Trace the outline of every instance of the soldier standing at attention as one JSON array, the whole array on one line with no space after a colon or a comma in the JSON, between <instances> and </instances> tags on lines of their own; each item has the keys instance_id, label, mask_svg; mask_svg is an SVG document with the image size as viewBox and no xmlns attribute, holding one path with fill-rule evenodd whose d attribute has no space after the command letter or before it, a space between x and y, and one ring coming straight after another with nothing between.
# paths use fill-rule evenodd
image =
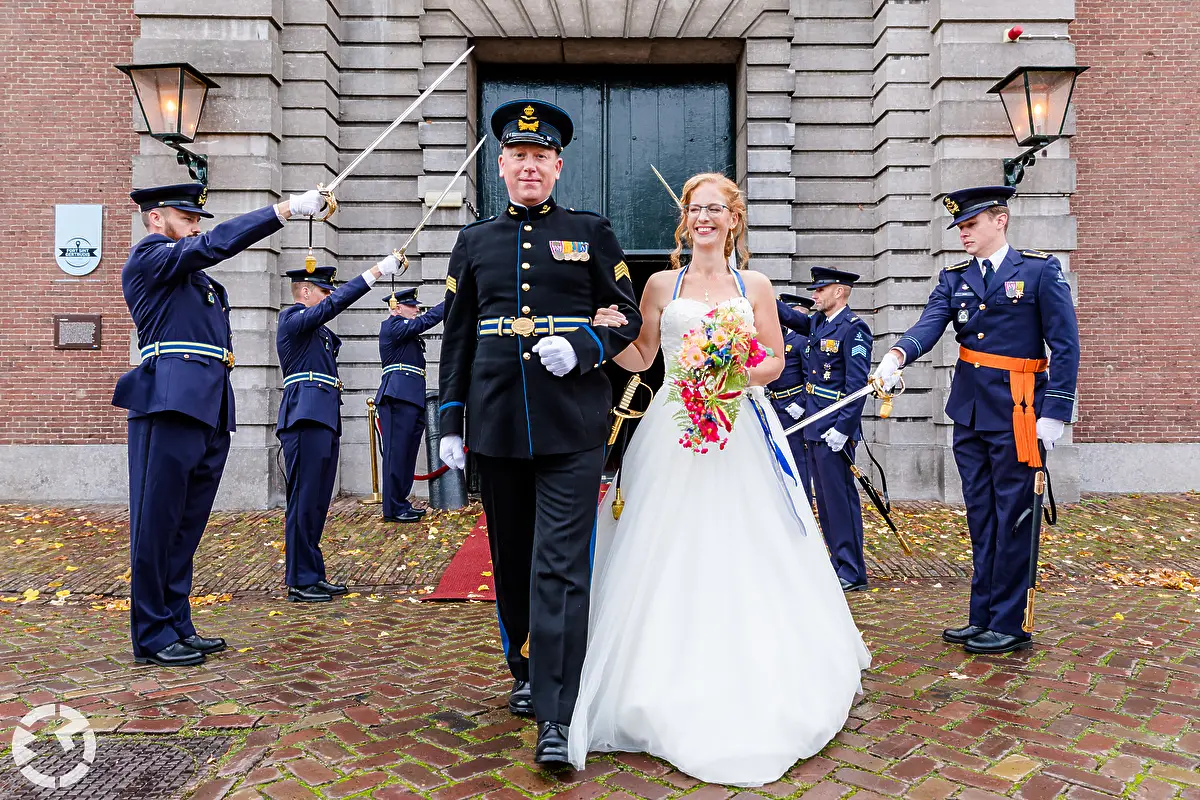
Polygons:
<instances>
[{"instance_id":1,"label":"soldier standing at attention","mask_svg":"<svg viewBox=\"0 0 1200 800\"><path fill-rule=\"evenodd\" d=\"M777 304L784 340L784 369L780 376L767 387L767 393L778 416L787 424L801 419L804 414L806 375L804 353L811 328L811 320L807 313L814 305L814 300L789 293L780 293ZM807 457L807 448L802 430L788 436L788 440L803 488L810 504L814 501Z\"/></svg>"},{"instance_id":2,"label":"soldier standing at attention","mask_svg":"<svg viewBox=\"0 0 1200 800\"><path fill-rule=\"evenodd\" d=\"M1079 361L1079 342L1077 320L1069 286L1056 257L1040 251L1012 249L1006 241L1012 187L990 186L954 191L943 200L969 258L942 270L922 316L884 357L874 374L890 389L898 369L930 351L951 323L960 347L945 414L954 422L953 451L960 475L974 557L968 625L944 630L943 639L974 653L1003 653L1031 647L1033 639L1021 628L1031 552L1030 527L1015 528L1022 511L1032 507L1035 471L1043 464L1039 445L1049 452L1072 417ZM1047 346L1054 363L1048 374Z\"/></svg>"},{"instance_id":3,"label":"soldier standing at attention","mask_svg":"<svg viewBox=\"0 0 1200 800\"><path fill-rule=\"evenodd\" d=\"M168 667L202 664L206 655L225 650L225 640L197 635L189 607L194 555L208 520L226 462L235 421L234 393L228 376L235 363L226 289L204 272L281 229L290 216L319 214L326 202L316 190L230 219L201 234L199 220L214 216L204 209L208 187L197 182L134 190L129 196L139 205L148 235L134 246L122 270L123 295L137 329L141 363L118 380L112 404L128 410L128 459L130 492L131 632L135 661Z\"/></svg>"},{"instance_id":4,"label":"soldier standing at attention","mask_svg":"<svg viewBox=\"0 0 1200 800\"><path fill-rule=\"evenodd\" d=\"M391 254L370 269L335 290L333 283L336 267L318 266L311 274L305 267L288 271L294 303L280 312L277 333L277 348L284 379L277 429L285 457L287 484L287 502L285 516L287 598L293 602L325 602L348 591L345 585L328 582L319 545L333 491L339 458L341 429L340 411L342 386L337 369L337 357L342 340L325 325L366 293L380 277L397 273L400 262Z\"/></svg>"},{"instance_id":5,"label":"soldier standing at attention","mask_svg":"<svg viewBox=\"0 0 1200 800\"><path fill-rule=\"evenodd\" d=\"M514 713L535 715L538 721L537 763L567 763L567 734L579 686L587 638L590 576L589 554L609 425L611 386L600 365L635 340L642 324L627 265L609 222L598 214L564 209L551 196L563 165L560 153L572 138L573 124L564 110L539 100L521 100L502 105L491 115L491 128L502 145L498 166L510 199L500 216L467 226L460 233L449 264L447 315L440 368L441 459L455 469L464 467L463 434L476 458L492 554L503 644L515 685L508 705ZM592 326L593 313L612 304L629 321L621 327ZM528 660L520 653L528 635Z\"/></svg>"},{"instance_id":6,"label":"soldier standing at attention","mask_svg":"<svg viewBox=\"0 0 1200 800\"><path fill-rule=\"evenodd\" d=\"M382 514L385 520L404 523L418 522L426 513L424 509L415 509L409 501L421 439L426 426L425 409L426 375L425 347L421 335L443 320L444 302L423 313L419 310L416 289L410 288L390 293L383 299L389 306L390 314L381 324L379 339L380 358L383 366L382 379L375 401L378 410L383 444Z\"/></svg>"},{"instance_id":7,"label":"soldier standing at attention","mask_svg":"<svg viewBox=\"0 0 1200 800\"><path fill-rule=\"evenodd\" d=\"M843 408L829 423L816 423L804 429L821 528L832 557L834 567L844 591L859 591L867 587L867 578L863 547L863 528L858 488L846 457L852 462L857 442L862 438L861 415L865 402L864 398ZM869 327L847 305L853 284L859 279L857 274L818 266L811 269L812 281L807 288L812 292L816 311L804 355L808 371L806 413L810 416L866 385L873 340Z\"/></svg>"}]
</instances>

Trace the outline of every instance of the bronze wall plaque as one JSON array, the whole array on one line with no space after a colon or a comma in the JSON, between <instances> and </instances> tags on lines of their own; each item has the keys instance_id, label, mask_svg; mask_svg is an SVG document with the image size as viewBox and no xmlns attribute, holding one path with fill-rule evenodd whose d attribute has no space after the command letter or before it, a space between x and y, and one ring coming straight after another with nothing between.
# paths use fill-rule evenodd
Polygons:
<instances>
[{"instance_id":1,"label":"bronze wall plaque","mask_svg":"<svg viewBox=\"0 0 1200 800\"><path fill-rule=\"evenodd\" d=\"M93 350L100 349L101 345L102 319L100 315L55 315L54 320L54 348L70 350Z\"/></svg>"}]
</instances>

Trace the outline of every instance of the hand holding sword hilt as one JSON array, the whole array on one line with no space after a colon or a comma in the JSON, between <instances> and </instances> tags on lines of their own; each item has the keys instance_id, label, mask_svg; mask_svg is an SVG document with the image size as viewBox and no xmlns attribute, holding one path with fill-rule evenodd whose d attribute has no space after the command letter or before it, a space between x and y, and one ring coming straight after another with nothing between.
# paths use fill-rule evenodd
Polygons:
<instances>
[{"instance_id":1,"label":"hand holding sword hilt","mask_svg":"<svg viewBox=\"0 0 1200 800\"><path fill-rule=\"evenodd\" d=\"M880 418L886 419L890 417L893 410L893 398L903 393L905 389L902 370L895 372L897 382L890 391L886 389L883 379L873 376L869 381L876 397L882 401L879 411Z\"/></svg>"},{"instance_id":2,"label":"hand holding sword hilt","mask_svg":"<svg viewBox=\"0 0 1200 800\"><path fill-rule=\"evenodd\" d=\"M394 277L402 276L409 270L409 263L403 248L399 249L393 249L392 254L397 260L399 263L399 268Z\"/></svg>"}]
</instances>

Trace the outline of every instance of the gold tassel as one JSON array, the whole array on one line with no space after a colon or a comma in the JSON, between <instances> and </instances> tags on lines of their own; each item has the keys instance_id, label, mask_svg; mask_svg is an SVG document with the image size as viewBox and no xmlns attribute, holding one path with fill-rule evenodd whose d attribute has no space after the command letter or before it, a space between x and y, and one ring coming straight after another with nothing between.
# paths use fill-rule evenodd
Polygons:
<instances>
[{"instance_id":1,"label":"gold tassel","mask_svg":"<svg viewBox=\"0 0 1200 800\"><path fill-rule=\"evenodd\" d=\"M619 487L615 489L615 494L614 501L612 505L612 513L614 520L619 520L625 506L625 503L622 497L621 489Z\"/></svg>"}]
</instances>

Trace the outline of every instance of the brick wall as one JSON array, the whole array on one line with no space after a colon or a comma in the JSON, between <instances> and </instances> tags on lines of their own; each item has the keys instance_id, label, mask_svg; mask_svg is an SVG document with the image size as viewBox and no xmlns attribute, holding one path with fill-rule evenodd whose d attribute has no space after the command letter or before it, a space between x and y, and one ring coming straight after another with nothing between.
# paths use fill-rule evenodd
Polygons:
<instances>
[{"instance_id":1,"label":"brick wall","mask_svg":"<svg viewBox=\"0 0 1200 800\"><path fill-rule=\"evenodd\" d=\"M0 136L0 270L5 286L3 323L0 327L0 444L67 444L124 442L124 414L109 404L116 378L128 368L129 317L121 294L120 271L129 246L131 157L138 144L131 123L132 95L127 79L111 65L130 62L137 29L132 0L90 0L86 3L27 0L9 5L1 22L5 47ZM105 207L102 260L98 269L84 279L73 279L60 270L54 260L54 205L60 203L102 203ZM63 313L103 314L103 343L101 351L54 351L52 316Z\"/></svg>"},{"instance_id":2,"label":"brick wall","mask_svg":"<svg viewBox=\"0 0 1200 800\"><path fill-rule=\"evenodd\" d=\"M1079 249L1072 257L1072 268L1079 274L1079 314L1082 341L1081 402L1074 440L1082 442L1176 442L1200 440L1200 402L1192 388L1195 370L1200 361L1200 332L1195 301L1200 270L1200 237L1196 232L1196 212L1200 207L1200 58L1195 47L1200 38L1200 4L1145 0L1076 0L1076 21L1071 27L1078 63L1092 66L1081 78L1074 103L1078 116L1078 133L1071 146L1078 163L1078 191L1071 206L1078 217Z\"/></svg>"}]
</instances>

